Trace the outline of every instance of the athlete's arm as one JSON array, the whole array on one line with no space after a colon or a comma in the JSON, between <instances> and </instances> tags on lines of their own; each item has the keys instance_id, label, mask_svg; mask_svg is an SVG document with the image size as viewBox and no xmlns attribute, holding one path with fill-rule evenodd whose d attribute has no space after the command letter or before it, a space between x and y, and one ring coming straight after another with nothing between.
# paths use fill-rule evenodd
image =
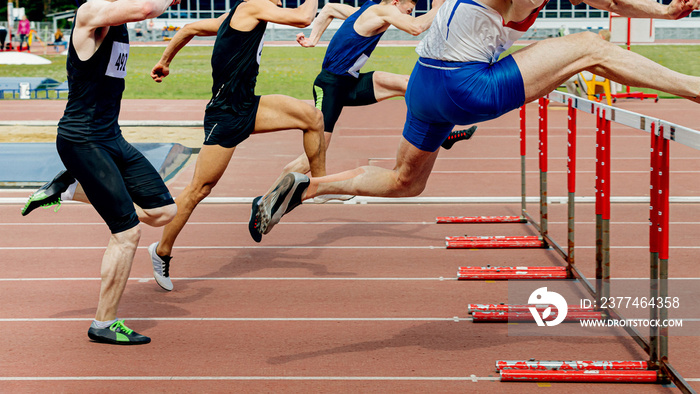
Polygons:
<instances>
[{"instance_id":1,"label":"athlete's arm","mask_svg":"<svg viewBox=\"0 0 700 394\"><path fill-rule=\"evenodd\" d=\"M122 0L118 1L94 0L81 5L76 13L72 39L73 45L80 59L89 59L99 46L106 33L105 27L116 26L129 22L140 21L161 15L169 6L179 4L181 0Z\"/></svg>"},{"instance_id":2,"label":"athlete's arm","mask_svg":"<svg viewBox=\"0 0 700 394\"><path fill-rule=\"evenodd\" d=\"M151 72L151 77L158 83L162 82L163 78L169 75L169 66L171 62L180 50L196 36L215 36L220 26L229 13L227 13L218 18L203 20L191 23L184 26L178 31L168 44L160 60L153 68Z\"/></svg>"},{"instance_id":3,"label":"athlete's arm","mask_svg":"<svg viewBox=\"0 0 700 394\"><path fill-rule=\"evenodd\" d=\"M345 4L331 3L327 3L319 13L313 23L312 30L309 37L305 38L304 32L297 34L297 42L304 47L314 47L318 42L325 31L333 19L338 19L345 20L356 11L359 9Z\"/></svg>"},{"instance_id":4,"label":"athlete's arm","mask_svg":"<svg viewBox=\"0 0 700 394\"><path fill-rule=\"evenodd\" d=\"M385 23L389 23L394 26L412 35L416 36L427 30L430 26L439 8L444 2L444 0L434 0L431 10L427 13L419 17L414 17L407 14L402 14L395 6L385 7L377 7L377 14Z\"/></svg>"},{"instance_id":5,"label":"athlete's arm","mask_svg":"<svg viewBox=\"0 0 700 394\"><path fill-rule=\"evenodd\" d=\"M317 11L318 4L318 0L307 0L297 8L283 8L274 4L268 0L250 0L240 5L237 9L232 20L232 27L235 24L242 28L249 27L250 22L245 20L247 15L258 21L264 21L296 27L307 27L312 23ZM239 9L241 13L239 17L238 13Z\"/></svg>"},{"instance_id":6,"label":"athlete's arm","mask_svg":"<svg viewBox=\"0 0 700 394\"><path fill-rule=\"evenodd\" d=\"M180 3L180 0L124 0L116 1L94 0L86 3L82 6L76 16L76 22L82 26L94 29L100 27L115 26L130 22L136 22L157 17L163 13L169 7Z\"/></svg>"},{"instance_id":7,"label":"athlete's arm","mask_svg":"<svg viewBox=\"0 0 700 394\"><path fill-rule=\"evenodd\" d=\"M636 18L646 18L667 19L676 20L687 16L694 10L700 9L700 0L672 0L670 4L664 5L651 0L583 0L583 2L593 7L603 10L613 12L625 17Z\"/></svg>"}]
</instances>

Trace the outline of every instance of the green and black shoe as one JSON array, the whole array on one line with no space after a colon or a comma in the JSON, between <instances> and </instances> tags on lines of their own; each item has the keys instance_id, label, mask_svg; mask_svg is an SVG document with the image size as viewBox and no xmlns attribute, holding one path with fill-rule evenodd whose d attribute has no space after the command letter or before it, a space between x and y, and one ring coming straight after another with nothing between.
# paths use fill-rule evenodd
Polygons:
<instances>
[{"instance_id":1,"label":"green and black shoe","mask_svg":"<svg viewBox=\"0 0 700 394\"><path fill-rule=\"evenodd\" d=\"M447 138L441 146L445 149L450 149L453 145L455 143L459 141L466 140L470 139L473 135L477 129L477 126L473 126L469 128L464 130L455 130L451 131Z\"/></svg>"},{"instance_id":2,"label":"green and black shoe","mask_svg":"<svg viewBox=\"0 0 700 394\"><path fill-rule=\"evenodd\" d=\"M88 331L89 338L96 342L123 345L137 345L150 343L151 339L148 337L138 334L124 325L124 320L118 320L107 328L101 329L91 326Z\"/></svg>"},{"instance_id":3,"label":"green and black shoe","mask_svg":"<svg viewBox=\"0 0 700 394\"><path fill-rule=\"evenodd\" d=\"M25 216L35 209L41 207L46 209L52 206L56 205L54 212L57 212L61 204L61 194L76 180L65 170L59 173L52 181L48 182L30 196L27 202L21 212L22 216Z\"/></svg>"}]
</instances>

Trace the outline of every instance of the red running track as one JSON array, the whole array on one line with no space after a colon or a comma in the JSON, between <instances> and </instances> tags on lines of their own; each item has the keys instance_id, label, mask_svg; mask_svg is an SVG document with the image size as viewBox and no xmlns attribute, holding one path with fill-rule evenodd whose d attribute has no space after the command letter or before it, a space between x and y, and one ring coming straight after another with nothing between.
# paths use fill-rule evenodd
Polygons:
<instances>
[{"instance_id":1,"label":"red running track","mask_svg":"<svg viewBox=\"0 0 700 394\"><path fill-rule=\"evenodd\" d=\"M5 341L0 356L0 392L105 390L109 391L304 392L537 392L548 385L560 392L608 391L636 393L674 391L667 386L638 384L500 383L493 367L495 360L645 360L643 352L628 336L588 337L508 336L508 324L472 324L467 313L467 304L508 302L508 282L456 280L459 266L561 266L561 259L551 250L445 250L445 236L504 235L534 235L532 227L522 224L435 225L436 216L519 215L519 204L305 204L288 215L260 245L251 241L247 231L249 204L201 204L177 241L171 273L176 290L170 293L160 290L152 279L146 247L159 238L160 230L146 227L119 313L132 328L152 337L152 344L138 347L117 347L91 343L85 334L94 313L99 285L99 262L110 234L90 206L66 203L58 213L43 209L24 218L19 215L21 204L0 204L0 295L0 331ZM423 197L518 197L520 193L517 112L482 125L473 139L441 154ZM370 162L391 168L405 113L403 101L390 101L363 108L348 108L340 120L328 157L330 173ZM299 130L250 137L239 149L212 197L252 197L265 191L284 165L302 150ZM611 233L613 277L636 278L648 276L648 205L640 204L613 204ZM648 135L613 125L613 196L644 196L648 194ZM671 212L671 277L700 278L697 262L700 208L697 204L673 204ZM553 109L550 114L550 196L565 196L565 111ZM700 196L698 152L672 145L672 196ZM594 277L595 218L592 204L577 204L577 262L586 275ZM579 196L593 196L594 120L579 114ZM697 337L673 337L670 341L670 361L699 390L700 368L695 361L700 343ZM690 105L677 99L619 104L627 109L658 115L685 126L700 128L697 119L689 119ZM155 111L158 103L126 102L122 119L141 119L129 111L151 105L147 119L200 119L204 102L185 102L186 107L177 112L177 101L168 102L167 113ZM537 196L536 147L536 106L528 105L528 195ZM550 234L566 243L566 205L550 205ZM194 167L190 165L169 184L175 195L188 183ZM0 197L25 197L29 191L2 190ZM537 204L529 204L530 214L537 214Z\"/></svg>"}]
</instances>

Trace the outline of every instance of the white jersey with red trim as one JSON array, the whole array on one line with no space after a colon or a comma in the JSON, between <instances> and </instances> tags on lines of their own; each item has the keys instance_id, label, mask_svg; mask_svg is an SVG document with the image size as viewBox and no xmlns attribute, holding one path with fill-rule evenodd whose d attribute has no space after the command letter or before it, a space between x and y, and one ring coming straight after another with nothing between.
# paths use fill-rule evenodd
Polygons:
<instances>
[{"instance_id":1,"label":"white jersey with red trim","mask_svg":"<svg viewBox=\"0 0 700 394\"><path fill-rule=\"evenodd\" d=\"M534 22L539 12L547 2L547 0L522 21L505 24L501 15L495 10L474 0L446 0L437 13L431 26L417 47L416 52L422 57L446 61L463 62L475 61L493 63L497 61L500 55L525 33Z\"/></svg>"}]
</instances>

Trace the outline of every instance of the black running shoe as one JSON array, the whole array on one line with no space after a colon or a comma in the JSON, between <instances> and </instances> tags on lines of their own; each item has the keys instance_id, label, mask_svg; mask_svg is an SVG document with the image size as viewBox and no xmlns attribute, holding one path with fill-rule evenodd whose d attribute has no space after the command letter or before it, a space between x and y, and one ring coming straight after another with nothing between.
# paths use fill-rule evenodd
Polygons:
<instances>
[{"instance_id":1,"label":"black running shoe","mask_svg":"<svg viewBox=\"0 0 700 394\"><path fill-rule=\"evenodd\" d=\"M254 241L258 243L261 242L262 237L262 233L258 230L258 217L260 201L262 200L262 196L259 196L253 199L251 213L249 221L249 232Z\"/></svg>"},{"instance_id":2,"label":"black running shoe","mask_svg":"<svg viewBox=\"0 0 700 394\"><path fill-rule=\"evenodd\" d=\"M445 149L449 150L453 145L455 143L459 141L466 140L470 139L477 129L477 126L473 126L465 130L453 130L448 136L441 146Z\"/></svg>"},{"instance_id":3,"label":"black running shoe","mask_svg":"<svg viewBox=\"0 0 700 394\"><path fill-rule=\"evenodd\" d=\"M302 197L310 183L309 177L303 174L293 172L284 176L271 192L263 198L259 205L257 216L257 228L259 233L264 234L268 234L271 230L280 220L283 215L289 212L302 203Z\"/></svg>"},{"instance_id":4,"label":"black running shoe","mask_svg":"<svg viewBox=\"0 0 700 394\"><path fill-rule=\"evenodd\" d=\"M61 204L60 195L76 180L65 170L59 173L53 180L45 184L30 196L27 202L21 212L22 216L25 216L35 209L41 207L46 209L52 206L57 205L53 212L57 212Z\"/></svg>"},{"instance_id":5,"label":"black running shoe","mask_svg":"<svg viewBox=\"0 0 700 394\"><path fill-rule=\"evenodd\" d=\"M102 329L96 328L91 326L88 331L89 338L96 342L123 345L137 345L150 343L151 339L148 337L138 334L124 325L124 320L118 320L109 327Z\"/></svg>"}]
</instances>

